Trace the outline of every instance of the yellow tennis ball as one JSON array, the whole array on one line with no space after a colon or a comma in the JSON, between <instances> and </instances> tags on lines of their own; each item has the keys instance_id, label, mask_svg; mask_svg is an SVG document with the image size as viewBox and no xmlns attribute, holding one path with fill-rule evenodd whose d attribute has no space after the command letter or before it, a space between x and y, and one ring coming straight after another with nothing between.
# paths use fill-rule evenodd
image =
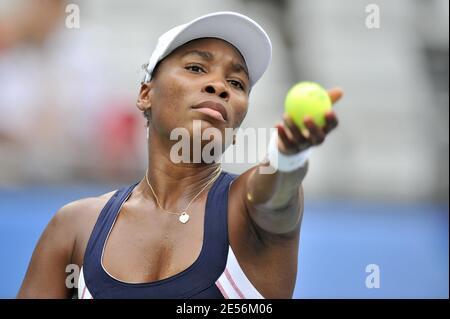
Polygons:
<instances>
[{"instance_id":1,"label":"yellow tennis ball","mask_svg":"<svg viewBox=\"0 0 450 319\"><path fill-rule=\"evenodd\" d=\"M296 125L302 130L306 129L304 123L305 116L311 116L315 124L320 127L324 127L326 123L325 114L332 109L332 103L327 91L318 84L313 82L301 82L292 87L287 94L285 101L285 111L293 120Z\"/></svg>"}]
</instances>

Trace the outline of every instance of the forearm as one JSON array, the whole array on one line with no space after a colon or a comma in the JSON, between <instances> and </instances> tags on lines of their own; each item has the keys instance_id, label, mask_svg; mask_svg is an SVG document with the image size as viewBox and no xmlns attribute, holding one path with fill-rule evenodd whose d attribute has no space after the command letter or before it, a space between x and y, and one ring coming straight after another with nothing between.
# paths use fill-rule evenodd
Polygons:
<instances>
[{"instance_id":1,"label":"forearm","mask_svg":"<svg viewBox=\"0 0 450 319\"><path fill-rule=\"evenodd\" d=\"M278 211L290 206L294 202L293 199L298 195L300 187L308 171L308 164L306 164L302 167L292 172L284 172L278 171L273 174L262 174L257 166L254 168L248 181L247 190L247 199L249 203L259 209L266 211Z\"/></svg>"}]
</instances>

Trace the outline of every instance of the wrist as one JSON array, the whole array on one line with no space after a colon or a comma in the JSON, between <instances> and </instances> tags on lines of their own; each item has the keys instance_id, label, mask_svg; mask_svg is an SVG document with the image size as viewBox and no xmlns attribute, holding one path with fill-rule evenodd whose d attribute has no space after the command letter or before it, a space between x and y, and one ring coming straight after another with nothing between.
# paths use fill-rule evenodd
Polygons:
<instances>
[{"instance_id":1,"label":"wrist","mask_svg":"<svg viewBox=\"0 0 450 319\"><path fill-rule=\"evenodd\" d=\"M291 172L296 170L305 166L308 160L311 153L311 147L298 153L290 155L283 154L278 147L278 133L274 132L271 137L268 148L268 152L267 157L269 161L271 166L279 171L284 172Z\"/></svg>"}]
</instances>

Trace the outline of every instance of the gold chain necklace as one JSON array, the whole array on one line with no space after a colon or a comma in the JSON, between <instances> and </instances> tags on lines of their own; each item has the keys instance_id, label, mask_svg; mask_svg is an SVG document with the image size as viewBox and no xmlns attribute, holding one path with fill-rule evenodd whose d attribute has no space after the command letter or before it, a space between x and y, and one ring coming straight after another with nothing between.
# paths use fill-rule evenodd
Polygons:
<instances>
[{"instance_id":1,"label":"gold chain necklace","mask_svg":"<svg viewBox=\"0 0 450 319\"><path fill-rule=\"evenodd\" d=\"M210 180L202 189L189 203L185 209L181 213L171 212L165 209L161 206L158 198L154 190L149 181L148 176L148 170L147 168L146 175L146 181L154 196L156 200L158 207L166 213L179 216L179 221L184 224L185 224L189 221L190 217L187 211L196 198L212 183L219 177L222 171L221 165L220 167L219 165L217 170L216 168L216 173L215 177Z\"/></svg>"}]
</instances>

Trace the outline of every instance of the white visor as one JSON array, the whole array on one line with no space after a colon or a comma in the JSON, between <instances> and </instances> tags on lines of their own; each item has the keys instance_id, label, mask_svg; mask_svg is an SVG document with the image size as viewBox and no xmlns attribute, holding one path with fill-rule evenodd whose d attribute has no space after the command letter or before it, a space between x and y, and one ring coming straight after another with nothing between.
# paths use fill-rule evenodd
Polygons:
<instances>
[{"instance_id":1,"label":"white visor","mask_svg":"<svg viewBox=\"0 0 450 319\"><path fill-rule=\"evenodd\" d=\"M260 79L267 69L270 63L272 56L272 45L269 37L262 27L250 18L238 13L232 12L216 12L198 18L189 23L178 26L165 33L159 38L155 49L152 54L148 64L145 69L146 73L143 81L148 82L151 80L153 71L157 64L171 53L177 48L193 40L203 38L219 38L233 45L242 55L245 60L248 69L251 87Z\"/></svg>"}]
</instances>

